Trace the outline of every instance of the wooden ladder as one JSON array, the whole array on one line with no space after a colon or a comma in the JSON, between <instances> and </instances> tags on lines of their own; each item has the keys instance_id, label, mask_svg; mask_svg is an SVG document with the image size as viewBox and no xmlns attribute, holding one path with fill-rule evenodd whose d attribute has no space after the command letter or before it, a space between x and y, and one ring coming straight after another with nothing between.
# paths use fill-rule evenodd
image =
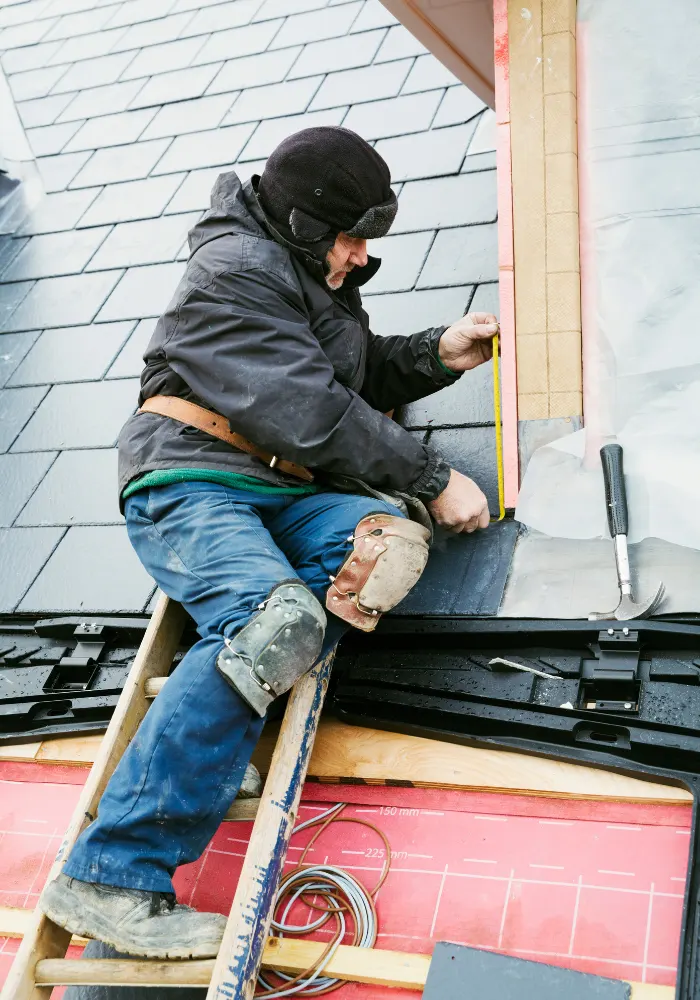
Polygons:
<instances>
[{"instance_id":1,"label":"wooden ladder","mask_svg":"<svg viewBox=\"0 0 700 1000\"><path fill-rule=\"evenodd\" d=\"M205 965L210 976L208 997L229 1000L250 1000L253 995L269 931L277 886L281 875L327 687L334 654L330 653L296 683L291 693L281 727L218 957L214 963L179 963L180 967ZM161 594L149 624L48 878L57 878L74 843L98 808L99 801L108 781L146 713L151 699L161 688L169 672L184 628L185 614L181 606ZM53 986L37 978L38 963L64 958L72 935L51 922L37 906L24 932L23 939L2 991L0 1000L48 1000ZM156 982L168 983L166 966L177 964L150 962Z\"/></svg>"}]
</instances>

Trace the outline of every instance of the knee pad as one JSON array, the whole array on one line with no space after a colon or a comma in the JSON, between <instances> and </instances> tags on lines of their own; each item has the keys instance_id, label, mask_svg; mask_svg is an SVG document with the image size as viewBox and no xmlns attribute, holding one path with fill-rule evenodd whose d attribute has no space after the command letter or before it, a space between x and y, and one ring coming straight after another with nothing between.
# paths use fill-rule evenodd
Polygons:
<instances>
[{"instance_id":1,"label":"knee pad","mask_svg":"<svg viewBox=\"0 0 700 1000\"><path fill-rule=\"evenodd\" d=\"M261 606L259 612L231 639L224 639L226 645L217 658L216 668L246 703L261 716L265 715L272 701L292 687L296 680L313 667L321 652L326 624L326 617L322 606L307 587L299 581L291 581L275 586Z\"/></svg>"},{"instance_id":2,"label":"knee pad","mask_svg":"<svg viewBox=\"0 0 700 1000\"><path fill-rule=\"evenodd\" d=\"M349 540L354 542L354 549L347 557L326 594L326 608L353 626L365 631L373 631L382 613L391 609L405 597L420 578L428 559L430 533L425 527L411 520L386 514L373 514L362 519Z\"/></svg>"}]
</instances>

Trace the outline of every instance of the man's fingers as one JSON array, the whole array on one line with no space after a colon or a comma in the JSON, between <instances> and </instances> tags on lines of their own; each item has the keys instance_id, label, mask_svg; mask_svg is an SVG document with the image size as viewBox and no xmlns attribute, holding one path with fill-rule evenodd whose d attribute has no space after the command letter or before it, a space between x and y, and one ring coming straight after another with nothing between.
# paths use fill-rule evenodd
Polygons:
<instances>
[{"instance_id":1,"label":"man's fingers","mask_svg":"<svg viewBox=\"0 0 700 1000\"><path fill-rule=\"evenodd\" d=\"M498 323L497 317L493 314L481 312L469 312L465 318L470 319L474 325L480 325L484 324L491 325L497 325Z\"/></svg>"},{"instance_id":2,"label":"man's fingers","mask_svg":"<svg viewBox=\"0 0 700 1000\"><path fill-rule=\"evenodd\" d=\"M488 506L489 505L485 505L480 514L478 521L478 527L481 529L488 527L490 522L490 512Z\"/></svg>"},{"instance_id":3,"label":"man's fingers","mask_svg":"<svg viewBox=\"0 0 700 1000\"><path fill-rule=\"evenodd\" d=\"M469 331L469 336L473 339L492 339L499 331L499 327L498 323L482 323L473 325Z\"/></svg>"}]
</instances>

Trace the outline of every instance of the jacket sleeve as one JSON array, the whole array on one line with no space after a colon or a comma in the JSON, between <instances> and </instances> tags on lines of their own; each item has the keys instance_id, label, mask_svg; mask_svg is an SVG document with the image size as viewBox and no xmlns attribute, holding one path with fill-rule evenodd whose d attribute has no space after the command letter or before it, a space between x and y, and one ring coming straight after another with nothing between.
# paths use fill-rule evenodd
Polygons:
<instances>
[{"instance_id":1,"label":"jacket sleeve","mask_svg":"<svg viewBox=\"0 0 700 1000\"><path fill-rule=\"evenodd\" d=\"M434 499L446 486L450 469L440 456L335 379L333 368L310 328L301 293L274 268L219 272L184 289L177 306L177 321L165 344L166 361L204 403L228 418L231 428L272 453L302 465L363 480L374 487L399 490L424 500Z\"/></svg>"},{"instance_id":2,"label":"jacket sleeve","mask_svg":"<svg viewBox=\"0 0 700 1000\"><path fill-rule=\"evenodd\" d=\"M447 327L441 326L409 336L380 337L370 333L366 372L361 394L373 407L383 411L387 411L434 393L458 380L462 373L451 373L438 359L438 342Z\"/></svg>"}]
</instances>

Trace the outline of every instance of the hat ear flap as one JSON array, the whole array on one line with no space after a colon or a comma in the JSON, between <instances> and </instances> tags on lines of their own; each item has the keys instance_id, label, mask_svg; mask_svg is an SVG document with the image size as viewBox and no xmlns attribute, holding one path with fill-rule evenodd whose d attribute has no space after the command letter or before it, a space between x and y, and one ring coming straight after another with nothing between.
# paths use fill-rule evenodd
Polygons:
<instances>
[{"instance_id":1,"label":"hat ear flap","mask_svg":"<svg viewBox=\"0 0 700 1000\"><path fill-rule=\"evenodd\" d=\"M294 207L290 213L289 222L290 226L295 237L305 242L317 242L330 232L330 225L324 222L318 220L308 215L298 208Z\"/></svg>"}]
</instances>

